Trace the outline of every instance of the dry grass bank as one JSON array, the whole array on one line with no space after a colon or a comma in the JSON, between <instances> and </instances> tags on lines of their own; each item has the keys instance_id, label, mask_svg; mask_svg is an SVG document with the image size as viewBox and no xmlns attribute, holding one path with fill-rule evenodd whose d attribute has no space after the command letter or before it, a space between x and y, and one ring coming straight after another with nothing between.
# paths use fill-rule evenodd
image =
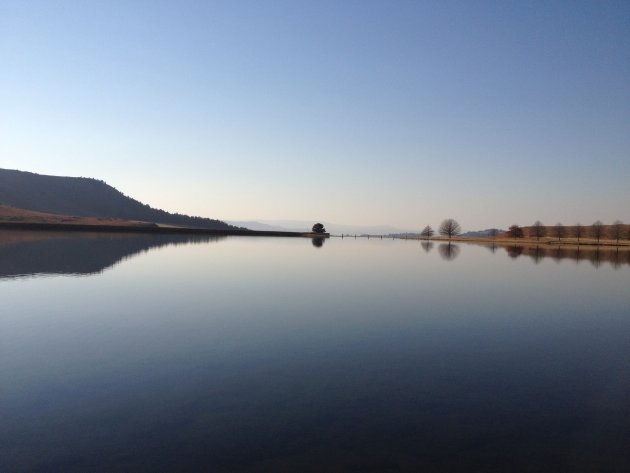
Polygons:
<instances>
[{"instance_id":1,"label":"dry grass bank","mask_svg":"<svg viewBox=\"0 0 630 473\"><path fill-rule=\"evenodd\" d=\"M81 217L51 214L47 213L27 210L0 204L0 222L11 223L30 223L76 225L100 225L123 226L133 226L131 227L156 225L151 223L145 222L111 218L85 217Z\"/></svg>"}]
</instances>

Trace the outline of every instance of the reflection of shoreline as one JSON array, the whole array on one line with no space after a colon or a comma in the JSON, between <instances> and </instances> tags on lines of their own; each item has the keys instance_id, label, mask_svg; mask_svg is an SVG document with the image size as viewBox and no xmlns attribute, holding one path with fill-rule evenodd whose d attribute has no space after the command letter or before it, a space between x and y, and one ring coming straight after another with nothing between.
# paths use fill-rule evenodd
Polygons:
<instances>
[{"instance_id":1,"label":"reflection of shoreline","mask_svg":"<svg viewBox=\"0 0 630 473\"><path fill-rule=\"evenodd\" d=\"M51 274L84 275L97 274L127 258L150 249L179 244L216 242L225 238L221 236L183 235L113 234L109 233L53 232L11 232L0 232L0 279Z\"/></svg>"},{"instance_id":2,"label":"reflection of shoreline","mask_svg":"<svg viewBox=\"0 0 630 473\"><path fill-rule=\"evenodd\" d=\"M555 246L549 245L509 245L500 243L492 245L495 248L503 248L511 258L517 258L521 256L525 256L531 258L536 264L543 259L551 258L557 262L564 260L571 260L576 262L587 261L597 267L606 262L611 264L616 267L624 265L630 264L630 248L621 246L612 248L611 247L575 245L559 245Z\"/></svg>"}]
</instances>

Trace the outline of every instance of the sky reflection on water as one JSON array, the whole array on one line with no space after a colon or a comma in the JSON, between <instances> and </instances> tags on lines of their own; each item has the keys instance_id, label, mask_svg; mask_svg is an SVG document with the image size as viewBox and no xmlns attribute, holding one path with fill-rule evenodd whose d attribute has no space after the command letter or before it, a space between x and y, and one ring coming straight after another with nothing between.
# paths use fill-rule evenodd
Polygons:
<instances>
[{"instance_id":1,"label":"sky reflection on water","mask_svg":"<svg viewBox=\"0 0 630 473\"><path fill-rule=\"evenodd\" d=\"M523 248L515 258L505 249L440 243L431 248L418 241L329 239L320 247L305 239L234 238L205 243L164 246L129 256L129 241L120 242L122 262L88 277L60 277L55 265L47 278L11 278L5 270L0 289L5 308L0 319L0 414L0 469L4 471L420 471L625 471L629 466L630 411L630 322L628 314L630 267L599 259L602 264L575 264L574 260ZM80 255L104 253L118 245L95 240ZM13 241L12 265L20 260L18 247Z\"/></svg>"}]
</instances>

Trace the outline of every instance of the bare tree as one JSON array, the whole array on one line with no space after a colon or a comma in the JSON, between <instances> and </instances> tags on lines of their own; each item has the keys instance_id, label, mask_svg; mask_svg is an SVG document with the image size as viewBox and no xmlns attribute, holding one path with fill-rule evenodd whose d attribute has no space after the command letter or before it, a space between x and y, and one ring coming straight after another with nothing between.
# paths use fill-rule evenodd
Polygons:
<instances>
[{"instance_id":1,"label":"bare tree","mask_svg":"<svg viewBox=\"0 0 630 473\"><path fill-rule=\"evenodd\" d=\"M515 238L522 238L524 235L523 231L521 227L515 224L513 224L513 225L509 227L508 234L510 237Z\"/></svg>"},{"instance_id":2,"label":"bare tree","mask_svg":"<svg viewBox=\"0 0 630 473\"><path fill-rule=\"evenodd\" d=\"M597 239L597 243L599 244L600 240L603 235L604 231L604 227L602 222L598 220L592 224L591 229L591 235L592 237Z\"/></svg>"},{"instance_id":3,"label":"bare tree","mask_svg":"<svg viewBox=\"0 0 630 473\"><path fill-rule=\"evenodd\" d=\"M427 225L421 232L421 236L425 238L430 238L433 236L435 232L430 225Z\"/></svg>"},{"instance_id":4,"label":"bare tree","mask_svg":"<svg viewBox=\"0 0 630 473\"><path fill-rule=\"evenodd\" d=\"M574 235L577 239L578 243L579 246L580 240L580 236L581 238L584 234L584 227L582 224L578 223L575 226L574 231Z\"/></svg>"},{"instance_id":5,"label":"bare tree","mask_svg":"<svg viewBox=\"0 0 630 473\"><path fill-rule=\"evenodd\" d=\"M538 241L541 237L547 236L546 235L546 229L543 224L539 221L537 221L533 224L532 229L532 235L536 237Z\"/></svg>"},{"instance_id":6,"label":"bare tree","mask_svg":"<svg viewBox=\"0 0 630 473\"><path fill-rule=\"evenodd\" d=\"M488 231L488 235L492 238L496 238L499 232L499 230L495 228L493 228Z\"/></svg>"},{"instance_id":7,"label":"bare tree","mask_svg":"<svg viewBox=\"0 0 630 473\"><path fill-rule=\"evenodd\" d=\"M444 236L448 236L449 239L461 233L461 227L454 219L451 218L444 220L441 224L439 228L439 233Z\"/></svg>"},{"instance_id":8,"label":"bare tree","mask_svg":"<svg viewBox=\"0 0 630 473\"><path fill-rule=\"evenodd\" d=\"M566 236L566 229L561 223L557 223L553 228L552 230L553 236L557 237L558 241L559 243L561 239L562 238Z\"/></svg>"},{"instance_id":9,"label":"bare tree","mask_svg":"<svg viewBox=\"0 0 630 473\"><path fill-rule=\"evenodd\" d=\"M624 227L623 223L619 220L616 220L611 227L610 237L611 236L614 240L615 238L618 245L619 241L619 240L623 238L624 234Z\"/></svg>"}]
</instances>

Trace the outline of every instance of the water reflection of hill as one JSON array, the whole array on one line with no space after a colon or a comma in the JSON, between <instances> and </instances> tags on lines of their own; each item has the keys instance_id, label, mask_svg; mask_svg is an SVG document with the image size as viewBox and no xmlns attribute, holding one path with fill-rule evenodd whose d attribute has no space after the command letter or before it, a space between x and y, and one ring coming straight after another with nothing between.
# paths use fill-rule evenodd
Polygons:
<instances>
[{"instance_id":1,"label":"water reflection of hill","mask_svg":"<svg viewBox=\"0 0 630 473\"><path fill-rule=\"evenodd\" d=\"M558 262L565 260L571 260L575 262L587 261L597 268L604 263L612 264L615 267L630 264L630 249L625 247L578 246L522 245L496 245L487 245L494 252L498 248L504 249L509 257L516 258L523 256L531 258L535 263L539 263L543 259L550 258Z\"/></svg>"},{"instance_id":2,"label":"water reflection of hill","mask_svg":"<svg viewBox=\"0 0 630 473\"><path fill-rule=\"evenodd\" d=\"M101 272L105 269L116 264L122 260L153 248L182 244L201 242L215 242L226 237L198 235L120 234L70 233L53 232L49 233L6 231L0 233L0 278L10 278L24 276L52 274L87 275Z\"/></svg>"}]
</instances>

